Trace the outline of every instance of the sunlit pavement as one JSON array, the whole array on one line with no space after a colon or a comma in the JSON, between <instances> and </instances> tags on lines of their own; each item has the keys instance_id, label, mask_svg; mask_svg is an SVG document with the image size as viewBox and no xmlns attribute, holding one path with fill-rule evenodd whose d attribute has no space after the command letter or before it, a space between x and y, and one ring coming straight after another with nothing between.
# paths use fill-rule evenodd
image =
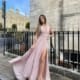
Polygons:
<instances>
[{"instance_id":1,"label":"sunlit pavement","mask_svg":"<svg viewBox=\"0 0 80 80\"><path fill-rule=\"evenodd\" d=\"M11 58L7 56L2 56L4 55L0 54L0 80L15 80L14 76L11 65L8 63L8 60L12 59ZM51 72L51 80L72 80L68 78L67 78L64 76L62 76L58 74Z\"/></svg>"}]
</instances>

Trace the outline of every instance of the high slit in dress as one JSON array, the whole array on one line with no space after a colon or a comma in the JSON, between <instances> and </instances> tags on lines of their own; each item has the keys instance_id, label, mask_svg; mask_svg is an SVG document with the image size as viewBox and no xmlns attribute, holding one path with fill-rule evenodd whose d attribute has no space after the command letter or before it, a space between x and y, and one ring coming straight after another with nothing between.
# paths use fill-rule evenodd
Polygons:
<instances>
[{"instance_id":1,"label":"high slit in dress","mask_svg":"<svg viewBox=\"0 0 80 80\"><path fill-rule=\"evenodd\" d=\"M48 44L47 39L48 41L50 28L47 24L46 26L42 26L40 27L41 33L36 42L36 44L32 49L32 45L27 52L22 56L19 56L9 61L10 65L11 64L13 68L13 70L17 79L20 80L26 80L26 78L29 78L29 80L37 80L38 72L39 71L40 57L43 50L43 49L47 50L46 62L45 60L46 64L45 62L45 76L44 80L51 80L50 77L49 65L48 56Z\"/></svg>"}]
</instances>

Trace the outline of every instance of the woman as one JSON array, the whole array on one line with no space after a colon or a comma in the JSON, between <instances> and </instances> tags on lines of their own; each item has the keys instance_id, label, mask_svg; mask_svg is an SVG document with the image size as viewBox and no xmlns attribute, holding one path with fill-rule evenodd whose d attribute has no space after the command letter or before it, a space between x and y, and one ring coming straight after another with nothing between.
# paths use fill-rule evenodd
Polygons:
<instances>
[{"instance_id":1,"label":"woman","mask_svg":"<svg viewBox=\"0 0 80 80\"><path fill-rule=\"evenodd\" d=\"M12 65L13 66L13 70L15 74L17 79L20 80L27 80L25 79L34 80L50 80L50 75L49 68L48 63L49 65L48 60L48 52L47 48L48 48L47 40L50 34L52 34L52 31L50 27L47 23L47 21L45 15L40 15L39 17L38 26L36 30L34 42L30 49L21 57L20 56L9 61Z\"/></svg>"}]
</instances>

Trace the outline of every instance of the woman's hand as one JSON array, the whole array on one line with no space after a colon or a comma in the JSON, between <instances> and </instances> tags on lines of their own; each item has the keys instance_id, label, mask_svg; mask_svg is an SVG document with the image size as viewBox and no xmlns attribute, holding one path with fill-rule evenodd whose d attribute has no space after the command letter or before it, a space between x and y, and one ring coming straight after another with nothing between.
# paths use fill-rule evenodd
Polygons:
<instances>
[{"instance_id":1,"label":"woman's hand","mask_svg":"<svg viewBox=\"0 0 80 80\"><path fill-rule=\"evenodd\" d=\"M30 47L33 48L35 47L35 43L32 43L34 44Z\"/></svg>"},{"instance_id":2,"label":"woman's hand","mask_svg":"<svg viewBox=\"0 0 80 80\"><path fill-rule=\"evenodd\" d=\"M50 28L49 35L50 33L50 37L52 37L54 33L52 30L52 28Z\"/></svg>"}]
</instances>

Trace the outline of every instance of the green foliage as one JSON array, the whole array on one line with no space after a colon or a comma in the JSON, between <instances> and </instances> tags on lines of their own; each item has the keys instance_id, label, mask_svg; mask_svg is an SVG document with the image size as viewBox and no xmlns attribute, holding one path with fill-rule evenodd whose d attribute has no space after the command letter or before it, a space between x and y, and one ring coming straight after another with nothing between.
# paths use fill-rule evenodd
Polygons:
<instances>
[{"instance_id":1,"label":"green foliage","mask_svg":"<svg viewBox=\"0 0 80 80\"><path fill-rule=\"evenodd\" d=\"M27 22L25 26L26 29L30 29L30 22Z\"/></svg>"},{"instance_id":2,"label":"green foliage","mask_svg":"<svg viewBox=\"0 0 80 80\"><path fill-rule=\"evenodd\" d=\"M2 28L2 23L0 23L0 31Z\"/></svg>"},{"instance_id":3,"label":"green foliage","mask_svg":"<svg viewBox=\"0 0 80 80\"><path fill-rule=\"evenodd\" d=\"M12 24L12 31L15 31L13 32L17 31L17 25L16 24Z\"/></svg>"}]
</instances>

